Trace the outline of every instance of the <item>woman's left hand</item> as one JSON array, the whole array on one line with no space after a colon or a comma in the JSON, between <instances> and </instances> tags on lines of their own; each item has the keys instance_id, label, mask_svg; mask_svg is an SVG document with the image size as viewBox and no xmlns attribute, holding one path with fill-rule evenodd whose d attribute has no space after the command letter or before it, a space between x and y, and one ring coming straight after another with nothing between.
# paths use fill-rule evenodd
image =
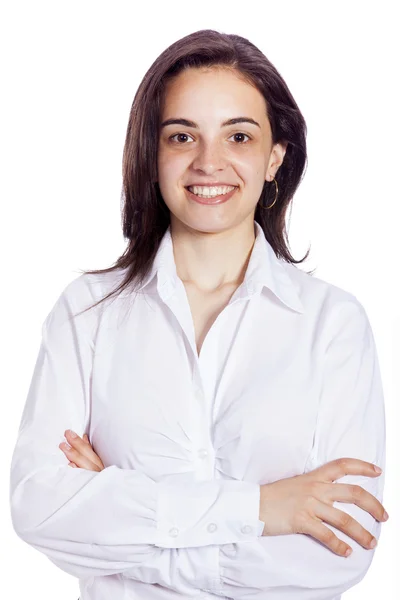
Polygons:
<instances>
[{"instance_id":1,"label":"woman's left hand","mask_svg":"<svg viewBox=\"0 0 400 600\"><path fill-rule=\"evenodd\" d=\"M100 472L105 468L100 458L94 451L86 434L81 438L77 434L75 438L71 436L70 430L65 430L64 435L71 447L72 448L67 448L65 442L59 444L59 447L70 461L68 465L74 468L78 467L89 470Z\"/></svg>"}]
</instances>

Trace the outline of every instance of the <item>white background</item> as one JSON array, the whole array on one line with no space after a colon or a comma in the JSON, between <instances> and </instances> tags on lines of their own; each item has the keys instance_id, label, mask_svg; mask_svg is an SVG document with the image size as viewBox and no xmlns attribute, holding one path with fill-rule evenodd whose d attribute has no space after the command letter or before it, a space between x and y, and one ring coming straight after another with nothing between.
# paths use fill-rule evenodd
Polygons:
<instances>
[{"instance_id":1,"label":"white background","mask_svg":"<svg viewBox=\"0 0 400 600\"><path fill-rule=\"evenodd\" d=\"M13 531L9 512L8 481L11 457L40 342L41 325L63 288L84 269L106 268L125 250L120 223L121 168L123 147L130 108L136 89L151 64L166 47L185 35L204 28L242 35L257 45L281 73L306 119L308 130L308 170L294 200L289 229L290 247L295 258L301 258L311 243L311 256L300 268L307 270L317 267L315 275L354 293L365 307L375 335L385 392L387 423L387 465L384 504L389 513L373 562L363 581L343 595L347 600L394 599L399 550L399 349L397 341L400 335L398 269L399 141L399 35L395 15L396 2L268 2L188 1L184 2L84 1L11 1L1 6L0 22L1 78L2 90L0 98L1 204L2 366L1 505L1 596L8 599L77 600L79 593L78 580L60 570L43 555L19 539Z\"/></svg>"}]
</instances>

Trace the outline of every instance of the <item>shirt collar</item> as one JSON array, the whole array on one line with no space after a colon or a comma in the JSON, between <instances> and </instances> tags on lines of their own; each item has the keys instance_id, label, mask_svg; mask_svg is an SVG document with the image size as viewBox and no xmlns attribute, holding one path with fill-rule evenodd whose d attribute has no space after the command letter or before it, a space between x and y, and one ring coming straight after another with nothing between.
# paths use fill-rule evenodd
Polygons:
<instances>
[{"instance_id":1,"label":"shirt collar","mask_svg":"<svg viewBox=\"0 0 400 600\"><path fill-rule=\"evenodd\" d=\"M283 260L277 258L273 249L265 237L263 229L258 222L254 220L256 237L241 290L241 297L252 295L264 287L268 288L282 303L300 313L304 313L304 306L300 298L298 288L294 279L289 274ZM176 270L170 226L168 226L159 247L151 268L138 290L141 290L148 285L157 272L159 290L162 286L167 295L172 294L175 288L178 278Z\"/></svg>"}]
</instances>

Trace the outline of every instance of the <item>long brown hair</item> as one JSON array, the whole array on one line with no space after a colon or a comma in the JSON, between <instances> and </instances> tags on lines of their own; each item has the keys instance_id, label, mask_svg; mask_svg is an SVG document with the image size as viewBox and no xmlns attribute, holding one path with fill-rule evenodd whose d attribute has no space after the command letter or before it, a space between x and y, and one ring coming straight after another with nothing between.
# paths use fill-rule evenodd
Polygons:
<instances>
[{"instance_id":1,"label":"long brown hair","mask_svg":"<svg viewBox=\"0 0 400 600\"><path fill-rule=\"evenodd\" d=\"M161 106L166 83L185 69L204 67L221 67L234 70L241 78L257 88L264 97L272 133L272 144L281 142L288 143L284 159L275 176L279 191L276 202L270 210L261 209L259 205L269 206L275 198L275 186L273 182L265 182L254 217L262 228L277 257L296 265L307 259L310 249L301 260L295 260L290 253L285 221L286 213L304 173L307 158L306 149L306 123L294 99L281 75L261 51L250 41L238 35L221 33L214 30L206 29L197 31L178 40L164 50L147 71L137 90L131 107L123 154L123 195L122 218L123 235L128 241L125 251L111 267L105 269L81 271L86 274L100 274L120 270L124 271L122 280L116 288L83 312L120 293L134 282L140 286L150 270L162 238L170 224L170 213L160 193L157 178L157 157Z\"/></svg>"}]
</instances>

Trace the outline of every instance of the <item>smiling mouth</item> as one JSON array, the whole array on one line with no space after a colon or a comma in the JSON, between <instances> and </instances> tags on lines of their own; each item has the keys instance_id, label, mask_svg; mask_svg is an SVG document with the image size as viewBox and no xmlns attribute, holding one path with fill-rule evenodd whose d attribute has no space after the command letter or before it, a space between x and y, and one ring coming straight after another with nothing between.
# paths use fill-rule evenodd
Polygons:
<instances>
[{"instance_id":1,"label":"smiling mouth","mask_svg":"<svg viewBox=\"0 0 400 600\"><path fill-rule=\"evenodd\" d=\"M199 197L204 198L212 198L221 197L228 194L237 189L238 189L239 186L235 186L231 185L229 186L223 185L225 186L209 186L212 187L229 187L230 189L222 194L214 194L210 195L204 194L198 194L200 193L195 194L193 190L194 187L208 187L206 186L185 186L185 189L189 191L191 193Z\"/></svg>"},{"instance_id":2,"label":"smiling mouth","mask_svg":"<svg viewBox=\"0 0 400 600\"><path fill-rule=\"evenodd\" d=\"M185 186L185 189L192 200L198 203L208 205L216 205L221 204L229 200L236 192L239 188L239 186L230 186L232 189L226 193L214 196L207 196L203 195L195 194L189 189L190 186Z\"/></svg>"}]
</instances>

